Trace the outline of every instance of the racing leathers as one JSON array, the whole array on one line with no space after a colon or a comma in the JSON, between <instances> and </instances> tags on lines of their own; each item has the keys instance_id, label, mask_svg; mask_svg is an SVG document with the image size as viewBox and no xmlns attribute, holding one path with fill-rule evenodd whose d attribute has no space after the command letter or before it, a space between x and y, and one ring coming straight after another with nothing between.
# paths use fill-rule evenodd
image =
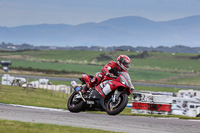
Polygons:
<instances>
[{"instance_id":1,"label":"racing leathers","mask_svg":"<svg viewBox=\"0 0 200 133\"><path fill-rule=\"evenodd\" d=\"M100 83L104 77L105 76L112 77L117 75L118 73L119 72L124 71L122 72L127 72L121 68L118 64L117 62L111 61L109 63L104 66L101 70L103 72L99 73L101 72L94 74L96 75L92 78L91 79L86 85L86 87L81 91L84 93L90 88L92 88L97 85L100 84Z\"/></svg>"}]
</instances>

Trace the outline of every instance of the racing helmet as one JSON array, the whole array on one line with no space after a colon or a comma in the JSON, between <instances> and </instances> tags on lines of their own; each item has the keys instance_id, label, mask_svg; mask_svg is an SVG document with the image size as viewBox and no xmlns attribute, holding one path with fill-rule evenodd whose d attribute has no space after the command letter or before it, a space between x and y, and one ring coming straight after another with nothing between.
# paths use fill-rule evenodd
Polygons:
<instances>
[{"instance_id":1,"label":"racing helmet","mask_svg":"<svg viewBox=\"0 0 200 133\"><path fill-rule=\"evenodd\" d=\"M122 69L126 71L129 70L130 65L131 61L129 57L125 55L119 55L117 59L117 63Z\"/></svg>"}]
</instances>

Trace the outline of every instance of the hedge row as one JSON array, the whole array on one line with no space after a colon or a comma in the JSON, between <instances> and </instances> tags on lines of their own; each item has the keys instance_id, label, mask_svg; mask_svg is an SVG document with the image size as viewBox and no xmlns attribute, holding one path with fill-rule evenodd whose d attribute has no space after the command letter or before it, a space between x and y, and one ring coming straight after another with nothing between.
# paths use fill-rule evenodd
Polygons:
<instances>
[{"instance_id":1,"label":"hedge row","mask_svg":"<svg viewBox=\"0 0 200 133\"><path fill-rule=\"evenodd\" d=\"M19 67L12 67L9 69L18 70L28 71L35 72L41 72L47 74L82 74L83 72L74 71L70 71L62 70L61 71L49 69L43 69L28 67L29 68Z\"/></svg>"}]
</instances>

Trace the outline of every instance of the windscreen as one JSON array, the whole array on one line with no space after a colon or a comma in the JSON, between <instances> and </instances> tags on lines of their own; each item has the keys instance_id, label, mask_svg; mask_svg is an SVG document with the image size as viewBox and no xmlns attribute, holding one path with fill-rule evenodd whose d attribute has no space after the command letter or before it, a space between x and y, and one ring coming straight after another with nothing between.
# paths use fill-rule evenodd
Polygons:
<instances>
[{"instance_id":1,"label":"windscreen","mask_svg":"<svg viewBox=\"0 0 200 133\"><path fill-rule=\"evenodd\" d=\"M131 79L128 73L126 72L120 72L120 75L123 75L120 77L120 81L125 85L126 85L126 86L131 88L133 86L131 82Z\"/></svg>"}]
</instances>

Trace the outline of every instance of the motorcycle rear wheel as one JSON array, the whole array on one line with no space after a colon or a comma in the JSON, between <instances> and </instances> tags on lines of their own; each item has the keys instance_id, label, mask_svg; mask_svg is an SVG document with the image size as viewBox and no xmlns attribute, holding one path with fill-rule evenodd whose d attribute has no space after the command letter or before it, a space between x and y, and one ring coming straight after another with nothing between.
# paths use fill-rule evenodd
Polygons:
<instances>
[{"instance_id":1,"label":"motorcycle rear wheel","mask_svg":"<svg viewBox=\"0 0 200 133\"><path fill-rule=\"evenodd\" d=\"M84 105L84 101L81 99L76 99L76 97L74 96L79 95L77 92L73 92L71 96L69 97L67 105L69 111L72 112L77 113L83 110Z\"/></svg>"},{"instance_id":2,"label":"motorcycle rear wheel","mask_svg":"<svg viewBox=\"0 0 200 133\"><path fill-rule=\"evenodd\" d=\"M126 106L128 102L128 95L126 94L121 93L119 97L116 102L113 102L111 98L107 103L106 101L106 110L107 114L112 115L116 115L120 113L122 111L123 111Z\"/></svg>"}]
</instances>

